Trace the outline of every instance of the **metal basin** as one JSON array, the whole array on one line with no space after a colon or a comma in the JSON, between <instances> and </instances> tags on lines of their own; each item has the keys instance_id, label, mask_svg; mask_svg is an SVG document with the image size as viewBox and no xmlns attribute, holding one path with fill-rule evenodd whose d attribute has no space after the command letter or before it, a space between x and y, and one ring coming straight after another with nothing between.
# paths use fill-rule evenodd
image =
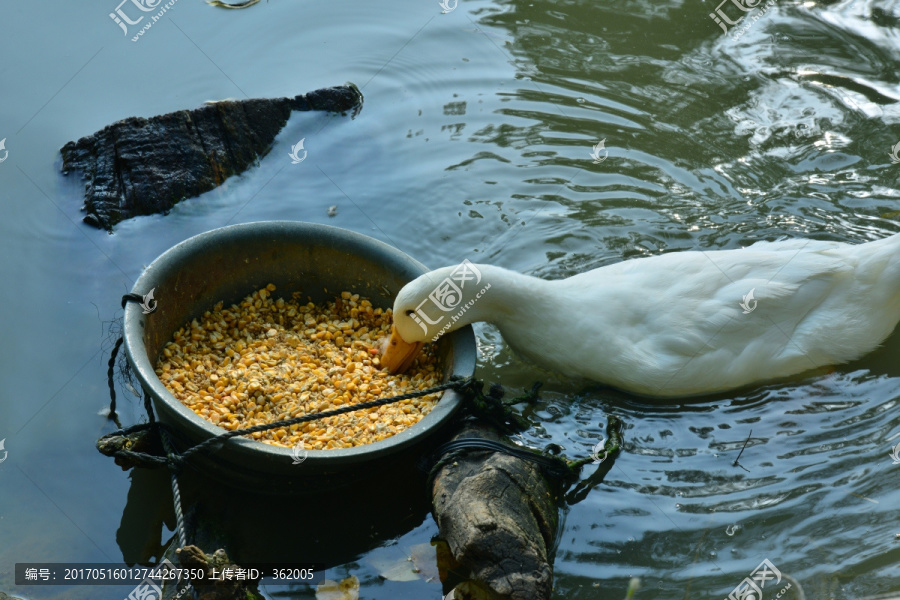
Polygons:
<instances>
[{"instance_id":1,"label":"metal basin","mask_svg":"<svg viewBox=\"0 0 900 600\"><path fill-rule=\"evenodd\" d=\"M428 270L423 265L393 247L366 236L335 227L300 222L276 221L236 225L210 231L183 241L157 258L141 275L131 291L143 296L153 289L158 308L146 316L138 303L129 303L124 311L124 339L127 357L146 394L150 394L158 419L170 427L181 449L226 431L193 413L169 392L155 374L156 360L176 329L223 301L226 307L271 282L278 286L274 296L287 298L297 290L318 302L328 300L345 290L368 297L376 307L389 308L401 286ZM448 389L433 410L417 424L385 440L349 449L309 451L305 462L295 464L290 450L239 437L229 440L209 456L191 458L190 465L218 479L249 490L279 493L302 493L331 488L375 474L381 469L410 465L460 409L461 395ZM453 375L468 376L474 373L476 352L472 328L466 327L440 339L438 349L445 380Z\"/></svg>"}]
</instances>

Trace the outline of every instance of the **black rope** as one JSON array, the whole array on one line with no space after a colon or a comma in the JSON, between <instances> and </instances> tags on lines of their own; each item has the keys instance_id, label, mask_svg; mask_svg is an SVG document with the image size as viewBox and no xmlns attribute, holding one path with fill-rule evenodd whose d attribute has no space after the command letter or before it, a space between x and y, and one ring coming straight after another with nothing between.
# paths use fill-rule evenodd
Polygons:
<instances>
[{"instance_id":1,"label":"black rope","mask_svg":"<svg viewBox=\"0 0 900 600\"><path fill-rule=\"evenodd\" d=\"M143 303L144 299L143 296L133 293L128 293L124 295L123 294L121 302L122 308L124 310L127 302L132 301L140 303Z\"/></svg>"},{"instance_id":2,"label":"black rope","mask_svg":"<svg viewBox=\"0 0 900 600\"><path fill-rule=\"evenodd\" d=\"M467 452L487 451L504 453L536 464L549 479L566 484L577 478L581 463L577 462L570 463L563 458L544 454L534 449L482 438L462 438L447 442L438 447L430 456L420 461L420 468L428 473L427 484L430 489L437 473L443 466L455 460ZM473 385L467 398L469 411L477 420L489 422L495 429L504 434L511 434L523 431L530 427L530 422L524 417L513 412L509 407L522 402L534 403L537 399L541 383L537 382L523 395L507 400L503 399L505 392L499 384L492 384L487 395L483 393L481 385Z\"/></svg>"},{"instance_id":3,"label":"black rope","mask_svg":"<svg viewBox=\"0 0 900 600\"><path fill-rule=\"evenodd\" d=\"M176 530L181 549L187 547L187 537L186 533L180 488L177 477L177 469L170 469L170 482L172 491L173 505L176 518ZM166 430L160 430L160 437L168 459L174 458L176 454L168 433ZM195 590L189 581L185 581L186 585L192 588L192 596L196 596ZM180 585L184 578L179 575L178 584ZM149 394L144 395L149 399Z\"/></svg>"},{"instance_id":4,"label":"black rope","mask_svg":"<svg viewBox=\"0 0 900 600\"><path fill-rule=\"evenodd\" d=\"M609 415L606 430L609 439L605 440L603 457L598 460L598 452L592 454L588 457L577 460L568 460L561 456L552 456L531 448L513 445L481 438L461 438L444 443L435 450L429 458L420 462L420 468L427 472L427 487L432 490L434 480L441 468L469 452L488 451L505 453L536 464L549 480L559 485L561 493L571 488L564 496L566 504L573 505L584 499L592 488L601 483L611 469L623 443L622 436L624 425L618 417ZM570 488L576 482L582 467L589 463L598 464L596 471L585 480ZM523 397L528 400L536 391L537 383L529 395Z\"/></svg>"},{"instance_id":5,"label":"black rope","mask_svg":"<svg viewBox=\"0 0 900 600\"><path fill-rule=\"evenodd\" d=\"M120 336L115 343L108 362L108 383L110 395L110 408L108 417L115 422L121 428L121 423L119 422L116 407L116 394L114 384L114 373L115 363L121 346L124 340L124 336ZM122 296L121 303L122 309L124 310L128 301L143 303L143 296L133 293L128 293ZM151 421L153 421L152 414L151 415Z\"/></svg>"},{"instance_id":6,"label":"black rope","mask_svg":"<svg viewBox=\"0 0 900 600\"><path fill-rule=\"evenodd\" d=\"M225 441L235 437L322 419L347 413L411 399L451 389L462 391L474 384L474 378L462 378L456 377L445 383L426 389L404 394L346 406L319 413L312 413L292 418L225 432L186 449L180 454L173 450L166 449L167 456L162 457L128 450L118 450L111 455L118 458L127 458L147 463L152 463L178 471L188 458L196 454L205 455L219 449ZM168 430L162 423L154 422L135 425L109 433L101 437L99 441L118 436L124 437L138 432L157 428L168 434ZM152 420L152 407L147 408ZM149 398L149 394L145 396L145 401Z\"/></svg>"},{"instance_id":7,"label":"black rope","mask_svg":"<svg viewBox=\"0 0 900 600\"><path fill-rule=\"evenodd\" d=\"M207 452L212 448L218 448L225 440L235 437L317 420L350 412L371 408L424 396L450 389L461 391L470 386L474 382L474 378L463 378L455 377L447 382L427 389L391 397L345 406L328 411L303 415L293 418L226 432L189 448L182 453L181 458L185 459L199 452Z\"/></svg>"},{"instance_id":8,"label":"black rope","mask_svg":"<svg viewBox=\"0 0 900 600\"><path fill-rule=\"evenodd\" d=\"M549 456L532 449L482 438L462 438L443 443L432 455L432 464L428 474L428 487L430 488L433 480L440 468L466 452L481 451L501 452L536 464L547 477L556 481L568 481L577 476L577 471L572 470L566 460L560 457Z\"/></svg>"},{"instance_id":9,"label":"black rope","mask_svg":"<svg viewBox=\"0 0 900 600\"><path fill-rule=\"evenodd\" d=\"M597 469L585 479L574 486L565 496L566 503L571 506L585 499L590 491L596 486L603 482L606 476L610 472L623 445L624 423L617 417L609 414L606 431L608 437L604 445L604 455L600 459L598 451L591 457L575 461L569 465L573 468L579 468L590 460L592 464L598 464Z\"/></svg>"},{"instance_id":10,"label":"black rope","mask_svg":"<svg viewBox=\"0 0 900 600\"><path fill-rule=\"evenodd\" d=\"M121 425L115 416L116 410L116 397L113 380L113 374L114 364L120 348L125 336L120 336L116 342L110 357L108 373L108 383L110 390L111 403L110 404L110 418L114 419L121 430ZM121 305L124 310L128 301L143 303L144 297L135 293L127 293L122 296ZM144 406L151 424L155 422L155 416L152 407L151 399L148 394L144 394Z\"/></svg>"},{"instance_id":11,"label":"black rope","mask_svg":"<svg viewBox=\"0 0 900 600\"><path fill-rule=\"evenodd\" d=\"M159 429L153 410L150 395L144 392L144 405L150 422L144 427L137 426L128 429L135 431L142 429L155 428L159 430L160 438L167 456L165 458L152 456L148 454L121 450L121 454L128 454L140 459L148 459L159 458L162 462L170 467L170 479L176 523L176 530L181 549L187 546L187 537L185 528L180 489L177 477L177 472L180 466L180 460L171 441L169 434L165 429ZM116 342L110 357L108 369L108 384L110 392L110 418L114 420L121 430L121 425L116 414L116 400L113 377L114 365L120 348L125 336L121 336ZM122 296L121 305L124 310L128 301L143 303L145 298L137 294L129 293ZM196 598L196 590L188 580L187 584L191 589L191 596ZM178 584L184 579L179 575ZM124 432L119 435L128 435Z\"/></svg>"},{"instance_id":12,"label":"black rope","mask_svg":"<svg viewBox=\"0 0 900 600\"><path fill-rule=\"evenodd\" d=\"M156 423L156 420L152 405L152 401L151 397L149 393L144 392L144 404L145 410L148 416L149 423L154 424Z\"/></svg>"},{"instance_id":13,"label":"black rope","mask_svg":"<svg viewBox=\"0 0 900 600\"><path fill-rule=\"evenodd\" d=\"M527 419L511 410L510 406L524 402L534 403L538 398L538 392L542 384L538 381L524 395L507 400L503 399L505 392L499 384L492 384L487 395L483 394L481 385L475 387L469 398L469 408L476 417L491 424L501 433L508 435L524 431L530 428L531 424Z\"/></svg>"},{"instance_id":14,"label":"black rope","mask_svg":"<svg viewBox=\"0 0 900 600\"><path fill-rule=\"evenodd\" d=\"M114 372L115 362L120 348L125 338L120 336L115 343L108 363L108 384L110 396L110 407L108 417L116 423L121 429L121 424L117 418L116 405L116 395L114 383Z\"/></svg>"},{"instance_id":15,"label":"black rope","mask_svg":"<svg viewBox=\"0 0 900 600\"><path fill-rule=\"evenodd\" d=\"M184 525L184 517L182 511L180 489L177 480L177 474L175 469L171 469L170 473L173 496L173 501L175 508L177 531L179 537L180 547L185 547L187 543ZM163 430L160 433L163 446L168 458L175 455L175 451L167 431Z\"/></svg>"}]
</instances>

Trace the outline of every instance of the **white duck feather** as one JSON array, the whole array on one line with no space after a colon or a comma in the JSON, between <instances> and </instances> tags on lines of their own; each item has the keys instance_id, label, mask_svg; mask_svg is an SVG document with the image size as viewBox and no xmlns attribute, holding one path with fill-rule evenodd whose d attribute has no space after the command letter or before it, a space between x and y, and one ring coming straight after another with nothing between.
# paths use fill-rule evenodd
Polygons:
<instances>
[{"instance_id":1,"label":"white duck feather","mask_svg":"<svg viewBox=\"0 0 900 600\"><path fill-rule=\"evenodd\" d=\"M900 320L900 234L860 245L800 239L758 243L743 249L720 251L687 251L629 260L559 280L544 280L490 265L474 265L481 278L459 281L459 267L446 267L429 272L404 286L393 304L396 333L407 343L427 341L476 321L492 322L512 349L538 365L572 377L582 377L642 395L665 397L698 395L725 391L859 358L881 344ZM433 293L449 280L462 289L460 298Z\"/></svg>"}]
</instances>

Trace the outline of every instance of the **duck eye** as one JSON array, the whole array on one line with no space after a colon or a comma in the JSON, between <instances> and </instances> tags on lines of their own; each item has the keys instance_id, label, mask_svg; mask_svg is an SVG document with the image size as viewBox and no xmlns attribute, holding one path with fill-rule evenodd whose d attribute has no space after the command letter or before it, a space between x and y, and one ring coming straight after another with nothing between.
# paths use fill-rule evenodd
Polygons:
<instances>
[{"instance_id":1,"label":"duck eye","mask_svg":"<svg viewBox=\"0 0 900 600\"><path fill-rule=\"evenodd\" d=\"M415 311L411 309L410 309L406 311L406 315L411 317L414 313Z\"/></svg>"}]
</instances>

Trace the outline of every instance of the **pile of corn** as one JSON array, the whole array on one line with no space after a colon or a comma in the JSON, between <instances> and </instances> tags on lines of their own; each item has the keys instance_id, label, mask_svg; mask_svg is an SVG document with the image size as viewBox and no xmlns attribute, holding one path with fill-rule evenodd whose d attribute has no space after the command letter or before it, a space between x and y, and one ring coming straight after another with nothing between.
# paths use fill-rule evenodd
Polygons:
<instances>
[{"instance_id":1,"label":"pile of corn","mask_svg":"<svg viewBox=\"0 0 900 600\"><path fill-rule=\"evenodd\" d=\"M155 371L175 397L200 416L225 429L234 430L431 387L441 382L441 370L431 348L425 349L412 369L402 375L392 375L379 368L379 341L390 334L391 311L373 307L369 301L347 291L326 306L302 302L297 294L289 301L271 298L276 286L271 284L224 310L221 303L178 330L164 348ZM353 447L383 440L417 423L436 403L440 395L436 394L374 408L252 434L252 438L269 444L318 450Z\"/></svg>"}]
</instances>

